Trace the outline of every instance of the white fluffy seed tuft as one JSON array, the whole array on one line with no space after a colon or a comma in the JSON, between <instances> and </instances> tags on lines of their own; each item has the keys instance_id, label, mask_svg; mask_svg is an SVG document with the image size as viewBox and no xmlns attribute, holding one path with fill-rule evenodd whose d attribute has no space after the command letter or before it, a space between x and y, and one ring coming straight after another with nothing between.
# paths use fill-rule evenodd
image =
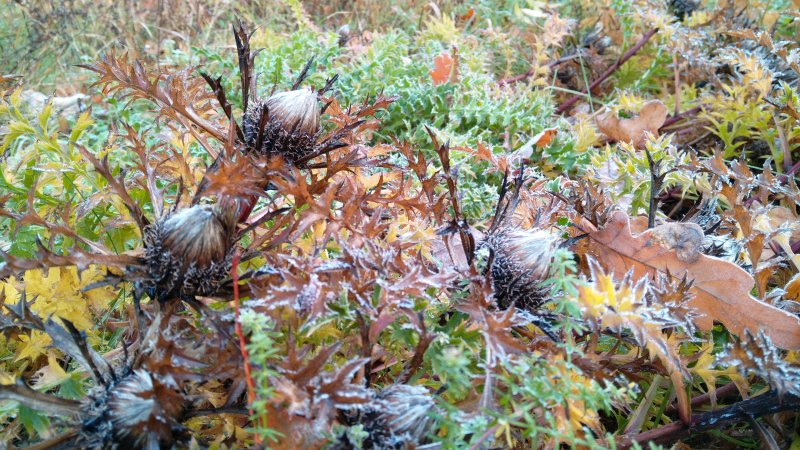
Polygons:
<instances>
[{"instance_id":1,"label":"white fluffy seed tuft","mask_svg":"<svg viewBox=\"0 0 800 450\"><path fill-rule=\"evenodd\" d=\"M163 246L175 256L183 258L187 263L195 262L200 267L224 260L228 251L231 231L223 214L210 205L198 205L183 209L167 217L163 226L164 231Z\"/></svg>"},{"instance_id":2,"label":"white fluffy seed tuft","mask_svg":"<svg viewBox=\"0 0 800 450\"><path fill-rule=\"evenodd\" d=\"M265 105L268 109L270 118L280 121L284 129L288 131L301 131L313 135L318 132L321 112L316 93L308 87L295 90L277 93L268 98L265 102Z\"/></svg>"},{"instance_id":3,"label":"white fluffy seed tuft","mask_svg":"<svg viewBox=\"0 0 800 450\"><path fill-rule=\"evenodd\" d=\"M505 255L508 259L517 263L521 271L536 279L545 279L548 275L550 264L555 252L558 248L560 241L557 236L543 229L534 229L528 230L514 229L504 232L505 247Z\"/></svg>"}]
</instances>

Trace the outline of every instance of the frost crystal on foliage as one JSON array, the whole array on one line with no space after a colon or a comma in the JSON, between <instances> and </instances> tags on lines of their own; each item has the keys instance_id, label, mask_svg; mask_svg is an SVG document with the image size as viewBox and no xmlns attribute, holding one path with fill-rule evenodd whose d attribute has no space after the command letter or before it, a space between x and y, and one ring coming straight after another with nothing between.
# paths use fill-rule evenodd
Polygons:
<instances>
[{"instance_id":1,"label":"frost crystal on foliage","mask_svg":"<svg viewBox=\"0 0 800 450\"><path fill-rule=\"evenodd\" d=\"M793 364L785 359L785 352L776 347L765 333L761 331L756 336L748 332L739 341L729 344L721 358L725 363L738 367L742 373L755 375L767 381L771 387L777 391L780 395L789 394L800 396L800 366Z\"/></svg>"}]
</instances>

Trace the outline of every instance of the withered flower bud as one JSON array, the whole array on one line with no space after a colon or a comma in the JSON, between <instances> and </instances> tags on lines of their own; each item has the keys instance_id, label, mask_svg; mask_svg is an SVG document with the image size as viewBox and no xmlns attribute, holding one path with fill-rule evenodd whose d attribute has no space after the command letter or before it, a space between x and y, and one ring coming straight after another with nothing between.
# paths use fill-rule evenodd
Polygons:
<instances>
[{"instance_id":1,"label":"withered flower bud","mask_svg":"<svg viewBox=\"0 0 800 450\"><path fill-rule=\"evenodd\" d=\"M159 300L165 300L172 294L195 295L207 295L213 293L227 275L231 267L235 226L235 215L210 205L196 205L176 212L161 219L147 228L144 237L145 256L149 274Z\"/></svg>"},{"instance_id":2,"label":"withered flower bud","mask_svg":"<svg viewBox=\"0 0 800 450\"><path fill-rule=\"evenodd\" d=\"M135 371L109 390L105 399L107 406L105 413L105 419L110 421L115 443L127 443L121 448L160 448L169 447L178 440L176 435L184 429L179 420L184 408L184 399L175 389L156 379L146 371L141 369Z\"/></svg>"},{"instance_id":3,"label":"withered flower bud","mask_svg":"<svg viewBox=\"0 0 800 450\"><path fill-rule=\"evenodd\" d=\"M479 249L491 250L494 256L487 270L491 270L491 276L496 300L499 307L504 309L513 305L518 308L533 311L544 303L546 292L538 285L549 276L551 262L560 243L560 239L549 231L538 229L527 230L509 227L505 227L497 230L487 236L480 245Z\"/></svg>"},{"instance_id":4,"label":"withered flower bud","mask_svg":"<svg viewBox=\"0 0 800 450\"><path fill-rule=\"evenodd\" d=\"M431 414L436 408L434 400L425 387L402 384L397 384L389 387L375 394L374 400L368 403L354 415L350 416L348 422L350 426L361 425L366 435L360 448L367 449L398 449L414 448L424 443L427 434L431 432L434 423L434 419ZM336 449L352 448L352 442L346 433L341 435L331 448Z\"/></svg>"},{"instance_id":5,"label":"withered flower bud","mask_svg":"<svg viewBox=\"0 0 800 450\"><path fill-rule=\"evenodd\" d=\"M280 155L288 161L292 163L312 153L314 149L319 131L321 111L316 92L307 87L295 90L277 93L264 100L253 103L246 111L243 121L243 128L246 143L250 150L260 155L267 156Z\"/></svg>"},{"instance_id":6,"label":"withered flower bud","mask_svg":"<svg viewBox=\"0 0 800 450\"><path fill-rule=\"evenodd\" d=\"M380 418L385 421L394 436L406 439L409 443L419 444L430 430L435 420L430 414L436 406L433 399L424 387L404 384L398 384L387 388L377 394L377 398L384 406L380 411Z\"/></svg>"}]
</instances>

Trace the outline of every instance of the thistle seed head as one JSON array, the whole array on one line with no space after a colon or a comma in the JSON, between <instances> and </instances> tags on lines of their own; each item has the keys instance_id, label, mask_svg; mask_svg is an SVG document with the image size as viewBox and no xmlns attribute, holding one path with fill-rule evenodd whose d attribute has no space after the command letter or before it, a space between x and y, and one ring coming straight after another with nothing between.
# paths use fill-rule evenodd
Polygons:
<instances>
[{"instance_id":1,"label":"thistle seed head","mask_svg":"<svg viewBox=\"0 0 800 450\"><path fill-rule=\"evenodd\" d=\"M431 414L436 408L433 398L424 387L399 384L387 388L375 394L373 401L366 404L356 413L348 415L348 422L350 426L360 425L366 434L360 448L366 449L397 450L416 447L422 444L435 423ZM342 434L332 448L336 449L353 448L349 434Z\"/></svg>"},{"instance_id":2,"label":"thistle seed head","mask_svg":"<svg viewBox=\"0 0 800 450\"><path fill-rule=\"evenodd\" d=\"M381 415L387 426L395 436L404 437L410 442L417 444L421 442L432 427L434 420L430 414L436 407L433 399L424 387L404 384L397 384L389 387L378 393L376 397L385 406L381 410Z\"/></svg>"},{"instance_id":3,"label":"thistle seed head","mask_svg":"<svg viewBox=\"0 0 800 450\"><path fill-rule=\"evenodd\" d=\"M250 150L260 155L269 156L279 154L292 163L313 152L320 126L321 109L318 101L316 92L308 88L304 88L291 91L277 93L262 101L253 103L246 112L243 121L245 140Z\"/></svg>"},{"instance_id":4,"label":"thistle seed head","mask_svg":"<svg viewBox=\"0 0 800 450\"><path fill-rule=\"evenodd\" d=\"M225 258L230 244L232 228L229 222L221 211L209 205L199 205L186 208L168 216L163 223L163 233L162 242L165 248L175 255L179 255L200 266L205 266Z\"/></svg>"},{"instance_id":5,"label":"thistle seed head","mask_svg":"<svg viewBox=\"0 0 800 450\"><path fill-rule=\"evenodd\" d=\"M175 441L174 432L183 428L177 420L183 409L183 398L179 393L161 383L154 383L153 377L147 372L143 370L137 370L117 385L109 397L108 404L117 441L136 443L132 447L141 448L152 442L157 442L161 444L169 444Z\"/></svg>"},{"instance_id":6,"label":"thistle seed head","mask_svg":"<svg viewBox=\"0 0 800 450\"><path fill-rule=\"evenodd\" d=\"M316 134L319 128L320 116L320 109L315 92L307 87L301 89L278 93L266 99L265 104L274 118L281 121L284 128L288 130L297 130L312 134Z\"/></svg>"},{"instance_id":7,"label":"thistle seed head","mask_svg":"<svg viewBox=\"0 0 800 450\"><path fill-rule=\"evenodd\" d=\"M185 408L185 401L181 394L167 384L161 382L146 371L141 369L132 372L115 385L108 388L97 388L96 393L88 397L84 407L85 417L79 445L86 448L108 448L123 449L146 448L168 448L183 439L184 429L179 420Z\"/></svg>"},{"instance_id":8,"label":"thistle seed head","mask_svg":"<svg viewBox=\"0 0 800 450\"><path fill-rule=\"evenodd\" d=\"M163 299L172 294L199 295L208 295L215 291L230 270L235 226L235 216L214 206L206 205L197 205L179 211L161 219L146 229L144 239L145 254L152 287L156 289L158 299Z\"/></svg>"},{"instance_id":9,"label":"thistle seed head","mask_svg":"<svg viewBox=\"0 0 800 450\"><path fill-rule=\"evenodd\" d=\"M531 311L537 309L545 300L545 293L538 284L549 276L551 262L560 243L560 239L548 231L540 229L526 230L508 227L499 229L486 237L479 247L492 251L495 256L487 270L491 270L491 276L496 300L499 306L504 309L513 306Z\"/></svg>"}]
</instances>

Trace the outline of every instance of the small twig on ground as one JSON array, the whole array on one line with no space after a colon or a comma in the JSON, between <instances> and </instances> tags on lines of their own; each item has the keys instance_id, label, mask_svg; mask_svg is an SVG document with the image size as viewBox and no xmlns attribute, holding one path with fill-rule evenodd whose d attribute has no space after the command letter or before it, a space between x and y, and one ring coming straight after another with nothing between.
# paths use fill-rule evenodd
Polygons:
<instances>
[{"instance_id":1,"label":"small twig on ground","mask_svg":"<svg viewBox=\"0 0 800 450\"><path fill-rule=\"evenodd\" d=\"M694 107L690 109L680 113L676 114L671 117L667 118L660 128L659 130L663 130L668 127L684 119L701 111L701 107Z\"/></svg>"},{"instance_id":2,"label":"small twig on ground","mask_svg":"<svg viewBox=\"0 0 800 450\"><path fill-rule=\"evenodd\" d=\"M424 321L424 316L420 311L418 314L418 319L421 328L419 332L420 336L419 341L416 347L415 352L412 358L401 374L398 378L398 383L408 383L413 376L419 369L423 362L423 358L428 348L435 338L436 334L428 333Z\"/></svg>"},{"instance_id":3,"label":"small twig on ground","mask_svg":"<svg viewBox=\"0 0 800 450\"><path fill-rule=\"evenodd\" d=\"M617 448L624 450L630 448L636 443L641 444L651 443L658 444L665 444L677 441L697 433L712 429L718 429L723 426L746 421L760 417L784 411L800 411L800 397L790 394L785 394L781 397L775 390L769 392L747 400L742 401L722 409L693 416L689 425L677 421L653 430L631 436L621 436L617 442Z\"/></svg>"},{"instance_id":4,"label":"small twig on ground","mask_svg":"<svg viewBox=\"0 0 800 450\"><path fill-rule=\"evenodd\" d=\"M681 92L680 73L678 59L677 54L673 54L674 84L675 82L675 95L674 116L678 116L680 112L681 100Z\"/></svg>"},{"instance_id":5,"label":"small twig on ground","mask_svg":"<svg viewBox=\"0 0 800 450\"><path fill-rule=\"evenodd\" d=\"M513 84L517 82L521 81L534 75L537 70L533 67L526 72L522 74L503 79L502 79L497 82L499 86L503 86ZM552 61L546 65L547 68L551 68L557 66L575 59L579 58L580 52L568 55L567 55Z\"/></svg>"},{"instance_id":6,"label":"small twig on ground","mask_svg":"<svg viewBox=\"0 0 800 450\"><path fill-rule=\"evenodd\" d=\"M587 90L588 93L590 93L615 72L629 59L641 50L641 49L652 36L658 32L658 27L650 30L641 38L639 42L630 49L591 84ZM577 102L581 97L581 95L574 95L563 103L556 109L555 114L561 114L567 110Z\"/></svg>"},{"instance_id":7,"label":"small twig on ground","mask_svg":"<svg viewBox=\"0 0 800 450\"><path fill-rule=\"evenodd\" d=\"M783 160L783 167L785 173L792 169L792 162L791 153L785 132L778 119L777 114L774 118L775 126L778 132L782 152Z\"/></svg>"}]
</instances>

